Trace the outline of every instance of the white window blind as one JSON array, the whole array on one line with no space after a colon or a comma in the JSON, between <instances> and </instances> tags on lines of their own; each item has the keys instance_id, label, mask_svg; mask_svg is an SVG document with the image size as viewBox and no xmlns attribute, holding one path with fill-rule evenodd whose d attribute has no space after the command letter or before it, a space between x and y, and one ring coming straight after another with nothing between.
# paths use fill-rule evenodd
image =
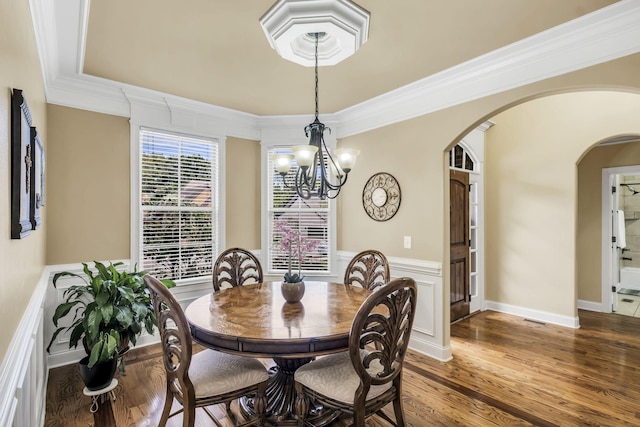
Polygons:
<instances>
[{"instance_id":1,"label":"white window blind","mask_svg":"<svg viewBox=\"0 0 640 427\"><path fill-rule=\"evenodd\" d=\"M270 272L284 272L288 270L289 254L281 249L278 243L282 237L276 226L278 221L282 221L294 231L299 233L302 239L318 241L313 251L304 254L301 269L299 259L292 259L292 268L296 273L299 269L303 272L328 273L330 270L328 250L329 246L329 200L321 200L315 197L308 200L298 197L294 189L285 187L272 159L274 154L284 153L293 154L290 148L275 147L270 149L268 154L269 188L269 233L268 266ZM291 188L294 182L293 173L297 167L294 159L291 171L287 176L287 183Z\"/></svg>"},{"instance_id":2,"label":"white window blind","mask_svg":"<svg viewBox=\"0 0 640 427\"><path fill-rule=\"evenodd\" d=\"M212 273L213 254L217 252L218 184L218 145L216 141L145 130L140 130L141 162L141 185L140 252L141 268L159 278L169 278L175 280L208 276Z\"/></svg>"}]
</instances>

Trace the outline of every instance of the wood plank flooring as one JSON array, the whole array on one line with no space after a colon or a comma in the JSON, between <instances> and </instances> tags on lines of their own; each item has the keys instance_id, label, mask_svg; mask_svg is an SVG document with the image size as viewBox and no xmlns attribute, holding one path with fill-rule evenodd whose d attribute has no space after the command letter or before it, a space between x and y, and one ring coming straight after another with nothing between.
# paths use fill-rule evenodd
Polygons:
<instances>
[{"instance_id":1,"label":"wood plank flooring","mask_svg":"<svg viewBox=\"0 0 640 427\"><path fill-rule=\"evenodd\" d=\"M411 351L405 362L403 391L406 422L411 426L640 426L640 318L580 311L580 330L536 323L518 317L487 311L451 325L451 343L454 359L446 364ZM95 415L89 412L90 398L82 394L83 387L75 365L51 369L47 390L47 409L45 427L66 427L157 426L164 399L164 374L158 345L133 350L127 357L127 376L117 376L116 401L103 405ZM199 409L196 426L209 427L215 424ZM380 427L388 424L375 417L367 421L367 426ZM213 410L226 425L232 425L221 409ZM181 426L181 416L170 419L169 427ZM348 419L340 419L333 424L337 427L348 426Z\"/></svg>"}]
</instances>

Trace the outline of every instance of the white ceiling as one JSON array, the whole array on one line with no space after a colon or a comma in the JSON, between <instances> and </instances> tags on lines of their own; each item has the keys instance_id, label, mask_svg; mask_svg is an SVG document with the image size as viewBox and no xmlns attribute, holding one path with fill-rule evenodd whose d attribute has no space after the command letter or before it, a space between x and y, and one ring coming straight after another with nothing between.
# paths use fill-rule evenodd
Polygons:
<instances>
[{"instance_id":1,"label":"white ceiling","mask_svg":"<svg viewBox=\"0 0 640 427\"><path fill-rule=\"evenodd\" d=\"M334 66L319 68L320 115L333 114L335 119L350 122L352 129L343 128L343 133L353 133L370 126L357 121L366 115L378 125L425 113L610 60L640 51L640 0L482 0L401 0L356 0L357 4L372 13L368 41L352 56ZM128 116L131 94L170 102L184 102L220 113L228 109L254 117L314 114L314 70L283 59L270 46L258 21L275 1L255 0L63 0L31 0L36 36L44 71L48 102Z\"/></svg>"}]
</instances>

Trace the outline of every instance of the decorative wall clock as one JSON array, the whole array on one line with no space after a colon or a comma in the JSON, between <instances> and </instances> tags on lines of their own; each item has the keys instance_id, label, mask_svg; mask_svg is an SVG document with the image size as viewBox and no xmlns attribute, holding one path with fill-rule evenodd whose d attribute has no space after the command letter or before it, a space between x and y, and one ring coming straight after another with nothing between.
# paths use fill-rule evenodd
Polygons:
<instances>
[{"instance_id":1,"label":"decorative wall clock","mask_svg":"<svg viewBox=\"0 0 640 427\"><path fill-rule=\"evenodd\" d=\"M390 219L395 215L399 208L401 200L401 193L399 185L396 179L390 174L383 172L379 172L370 177L364 188L362 198L363 206L367 214L373 219L377 221L386 221Z\"/></svg>"}]
</instances>

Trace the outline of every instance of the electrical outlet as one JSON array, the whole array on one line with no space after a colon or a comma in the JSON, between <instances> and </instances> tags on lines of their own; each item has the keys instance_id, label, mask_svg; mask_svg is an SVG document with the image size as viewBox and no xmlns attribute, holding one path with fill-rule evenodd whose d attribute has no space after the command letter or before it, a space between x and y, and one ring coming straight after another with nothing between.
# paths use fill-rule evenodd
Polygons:
<instances>
[{"instance_id":1,"label":"electrical outlet","mask_svg":"<svg viewBox=\"0 0 640 427\"><path fill-rule=\"evenodd\" d=\"M404 236L404 248L409 249L410 249L412 244L411 240L411 236Z\"/></svg>"}]
</instances>

